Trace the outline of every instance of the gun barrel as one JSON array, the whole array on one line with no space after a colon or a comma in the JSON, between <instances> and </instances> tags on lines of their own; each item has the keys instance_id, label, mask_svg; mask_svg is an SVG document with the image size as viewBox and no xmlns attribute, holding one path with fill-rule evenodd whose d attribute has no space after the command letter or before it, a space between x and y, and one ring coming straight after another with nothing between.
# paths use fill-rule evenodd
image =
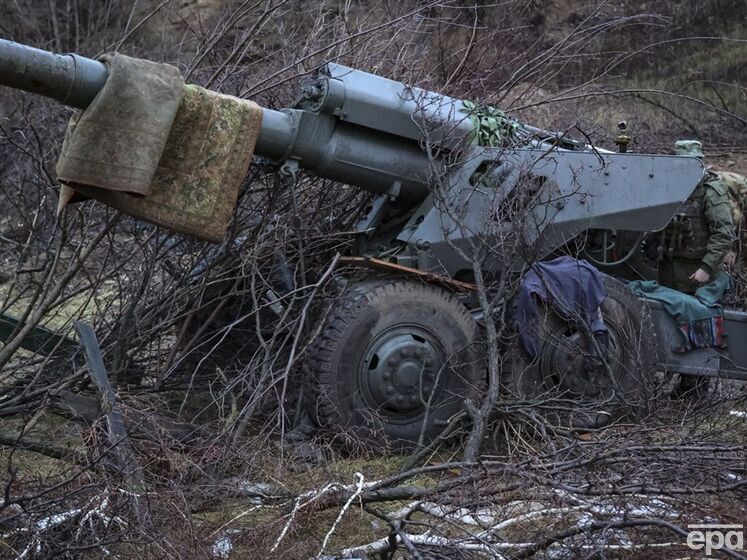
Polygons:
<instances>
[{"instance_id":1,"label":"gun barrel","mask_svg":"<svg viewBox=\"0 0 747 560\"><path fill-rule=\"evenodd\" d=\"M52 98L74 108L83 109L87 108L105 84L108 77L108 71L105 63L74 54L57 54L0 38L0 85ZM271 157L284 155L293 136L289 120L283 113L263 108L266 126L264 126L258 142L258 153Z\"/></svg>"},{"instance_id":2,"label":"gun barrel","mask_svg":"<svg viewBox=\"0 0 747 560\"><path fill-rule=\"evenodd\" d=\"M426 180L429 167L428 159L416 140L399 136L388 131L379 131L357 123L342 122L335 116L297 109L275 110L263 108L263 120L255 148L255 154L280 162L291 160L298 161L301 168L323 177L346 182L377 193L387 192L409 199L420 199L427 193ZM107 66L101 62L74 54L56 54L6 40L0 39L0 84L51 98L78 109L86 109L103 87L108 77Z\"/></svg>"},{"instance_id":3,"label":"gun barrel","mask_svg":"<svg viewBox=\"0 0 747 560\"><path fill-rule=\"evenodd\" d=\"M88 106L105 83L108 76L107 68L103 63L73 54L56 54L6 40L0 38L0 84L49 97L76 108L82 109Z\"/></svg>"}]
</instances>

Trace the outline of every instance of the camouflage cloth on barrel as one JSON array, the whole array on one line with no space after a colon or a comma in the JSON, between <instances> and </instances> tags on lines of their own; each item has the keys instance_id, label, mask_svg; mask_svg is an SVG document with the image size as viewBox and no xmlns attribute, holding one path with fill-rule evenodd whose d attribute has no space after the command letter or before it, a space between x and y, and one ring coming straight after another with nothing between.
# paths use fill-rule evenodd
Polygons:
<instances>
[{"instance_id":1,"label":"camouflage cloth on barrel","mask_svg":"<svg viewBox=\"0 0 747 560\"><path fill-rule=\"evenodd\" d=\"M103 180L97 185L72 183L75 191L100 201L125 213L181 233L211 241L220 241L231 219L237 200L239 188L247 172L261 126L262 109L253 102L213 92L195 85L179 86L183 94L173 122L169 123L167 139L153 172L147 196L136 196L106 187L109 181ZM65 141L76 134L74 121ZM66 152L63 145L63 158Z\"/></svg>"},{"instance_id":2,"label":"camouflage cloth on barrel","mask_svg":"<svg viewBox=\"0 0 747 560\"><path fill-rule=\"evenodd\" d=\"M63 184L82 185L142 195L150 195L153 178L182 99L184 83L177 69L172 66L129 57L119 54L107 54L100 59L107 65L109 75L104 86L86 110L75 114L70 122L57 165L58 180Z\"/></svg>"}]
</instances>

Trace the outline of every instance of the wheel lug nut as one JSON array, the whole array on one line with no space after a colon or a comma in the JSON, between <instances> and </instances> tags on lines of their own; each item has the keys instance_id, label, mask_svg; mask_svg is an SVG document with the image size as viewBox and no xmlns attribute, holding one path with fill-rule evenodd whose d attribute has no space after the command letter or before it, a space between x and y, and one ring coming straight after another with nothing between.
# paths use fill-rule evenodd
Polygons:
<instances>
[{"instance_id":1,"label":"wheel lug nut","mask_svg":"<svg viewBox=\"0 0 747 560\"><path fill-rule=\"evenodd\" d=\"M390 372L385 372L383 375L383 379L387 381L390 380L391 376Z\"/></svg>"},{"instance_id":2,"label":"wheel lug nut","mask_svg":"<svg viewBox=\"0 0 747 560\"><path fill-rule=\"evenodd\" d=\"M417 357L421 357L423 353L422 349L419 348L415 350L415 354Z\"/></svg>"},{"instance_id":3,"label":"wheel lug nut","mask_svg":"<svg viewBox=\"0 0 747 560\"><path fill-rule=\"evenodd\" d=\"M394 387L391 385L389 385L386 390L387 393L389 394L393 394L394 392Z\"/></svg>"},{"instance_id":4,"label":"wheel lug nut","mask_svg":"<svg viewBox=\"0 0 747 560\"><path fill-rule=\"evenodd\" d=\"M407 356L409 354L409 350L407 348L403 348L401 351L402 356Z\"/></svg>"},{"instance_id":5,"label":"wheel lug nut","mask_svg":"<svg viewBox=\"0 0 747 560\"><path fill-rule=\"evenodd\" d=\"M388 360L389 365L391 365L393 366L397 364L397 360L393 357Z\"/></svg>"},{"instance_id":6,"label":"wheel lug nut","mask_svg":"<svg viewBox=\"0 0 747 560\"><path fill-rule=\"evenodd\" d=\"M404 402L404 396L400 395L397 398L397 402L400 403Z\"/></svg>"},{"instance_id":7,"label":"wheel lug nut","mask_svg":"<svg viewBox=\"0 0 747 560\"><path fill-rule=\"evenodd\" d=\"M416 403L418 401L418 397L416 395L412 395L410 398L410 400L412 403Z\"/></svg>"}]
</instances>

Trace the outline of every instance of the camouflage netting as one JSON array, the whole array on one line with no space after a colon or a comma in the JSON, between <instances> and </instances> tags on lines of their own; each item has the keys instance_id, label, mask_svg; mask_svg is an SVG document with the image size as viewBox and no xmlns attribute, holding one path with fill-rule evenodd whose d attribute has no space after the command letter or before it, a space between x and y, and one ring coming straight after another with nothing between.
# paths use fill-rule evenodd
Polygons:
<instances>
[{"instance_id":1,"label":"camouflage netting","mask_svg":"<svg viewBox=\"0 0 747 560\"><path fill-rule=\"evenodd\" d=\"M90 110L99 111L102 107L121 118L121 110L112 109L121 93L125 99L131 97L127 87L104 89L91 107L71 120L58 165L59 180L64 183L60 197L61 207L69 200L73 191L100 201L125 213L181 233L210 241L220 241L234 211L240 185L249 167L261 125L262 109L255 103L210 91L195 85L184 86L180 79L172 85L181 101L172 119L164 118L165 109L155 109L143 118L148 121L150 137L142 139L128 133L134 121L118 118L112 120L113 135L100 136L97 127L80 128ZM104 156L94 163L101 168L98 174L89 173L92 163L77 167L81 171L77 176L69 171L78 162L70 157L72 146L106 143L110 139L117 152L125 152L119 161L125 160L144 178L143 169L147 170L150 180L145 189L141 183L137 189L122 189L118 171L128 166L106 167L108 149L92 149L91 153ZM151 106L153 97L139 85L142 104ZM154 161L152 145L161 145L160 159ZM105 104L97 103L104 94L113 98ZM142 83L143 75L132 75L131 80ZM116 135L118 125L122 130L122 137ZM142 149L145 142L151 142L147 150ZM164 131L167 139L161 142Z\"/></svg>"},{"instance_id":2,"label":"camouflage netting","mask_svg":"<svg viewBox=\"0 0 747 560\"><path fill-rule=\"evenodd\" d=\"M490 105L479 105L470 101L464 101L462 110L468 113L473 126L469 140L471 144L487 147L504 147L508 145L515 139L517 131L519 125L507 116L505 112Z\"/></svg>"}]
</instances>

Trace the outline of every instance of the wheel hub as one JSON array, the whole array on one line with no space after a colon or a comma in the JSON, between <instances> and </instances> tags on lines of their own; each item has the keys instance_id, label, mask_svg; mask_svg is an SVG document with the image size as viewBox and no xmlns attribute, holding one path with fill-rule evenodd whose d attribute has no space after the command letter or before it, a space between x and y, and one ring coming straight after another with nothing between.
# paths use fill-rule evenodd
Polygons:
<instances>
[{"instance_id":1,"label":"wheel hub","mask_svg":"<svg viewBox=\"0 0 747 560\"><path fill-rule=\"evenodd\" d=\"M373 340L364 354L360 372L364 395L376 408L400 414L418 412L424 408L433 389L436 376L443 362L438 344L432 336L421 328L413 326L402 326L386 331Z\"/></svg>"},{"instance_id":2,"label":"wheel hub","mask_svg":"<svg viewBox=\"0 0 747 560\"><path fill-rule=\"evenodd\" d=\"M596 365L591 359L596 355L586 337L571 325L563 324L553 331L544 343L541 359L542 379L551 379L556 386L575 395L585 397L606 397L617 388L617 383L622 372L618 371L622 363L620 353L622 349L613 328L609 328L609 336L606 360L607 366L596 357Z\"/></svg>"}]
</instances>

